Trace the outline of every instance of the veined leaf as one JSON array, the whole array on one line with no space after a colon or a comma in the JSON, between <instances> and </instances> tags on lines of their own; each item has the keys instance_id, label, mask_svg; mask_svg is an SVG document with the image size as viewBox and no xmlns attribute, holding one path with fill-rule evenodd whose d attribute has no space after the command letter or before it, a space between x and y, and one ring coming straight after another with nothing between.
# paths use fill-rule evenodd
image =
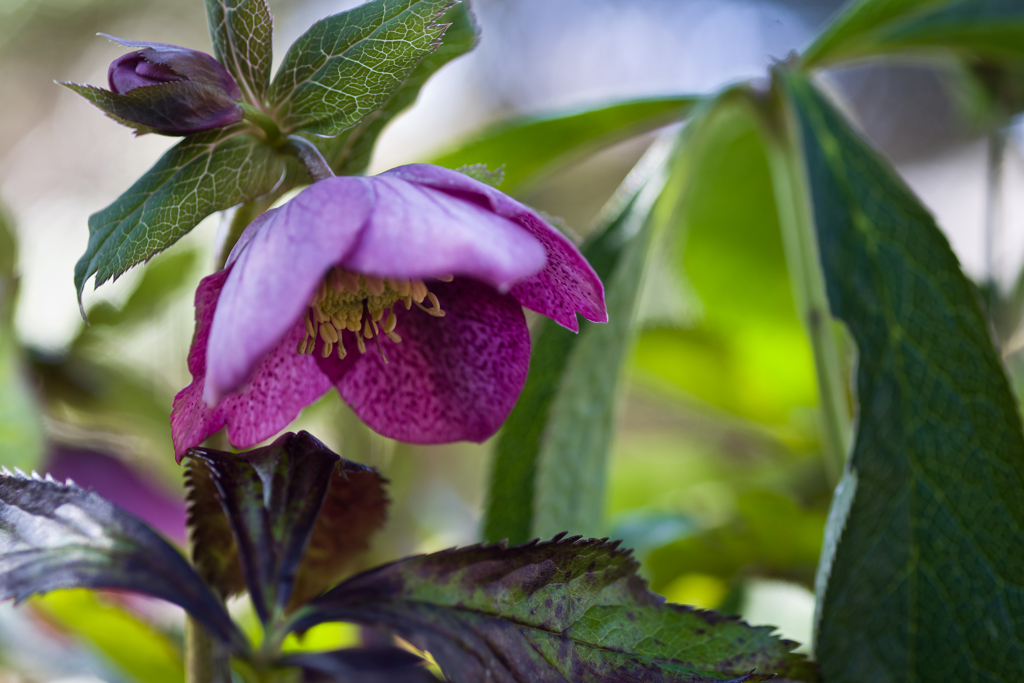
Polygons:
<instances>
[{"instance_id":1,"label":"veined leaf","mask_svg":"<svg viewBox=\"0 0 1024 683\"><path fill-rule=\"evenodd\" d=\"M933 219L891 169L857 135L802 75L782 72L782 83L802 146L830 307L849 327L859 350L856 380L859 420L855 446L832 506L818 578L819 609L817 655L828 681L982 680L1015 682L1024 668L1024 636L1020 629L1024 590L1024 553L1021 543L1024 514L1024 440L1019 412L974 290Z\"/></svg>"},{"instance_id":2,"label":"veined leaf","mask_svg":"<svg viewBox=\"0 0 1024 683\"><path fill-rule=\"evenodd\" d=\"M792 680L813 680L814 670L802 657L789 653L795 645L772 636L770 627L754 627L715 614L663 603L636 574L637 565L628 551L617 550L617 543L557 537L550 541L513 547L475 546L406 559L369 571L345 582L298 611L292 627L300 630L325 621L343 620L389 628L435 657L446 677L454 683L483 681L582 682L761 681L777 674Z\"/></svg>"},{"instance_id":3,"label":"veined leaf","mask_svg":"<svg viewBox=\"0 0 1024 683\"><path fill-rule=\"evenodd\" d=\"M482 164L495 168L504 165L503 191L513 194L553 169L583 158L597 150L628 138L683 119L700 100L692 96L674 96L616 103L583 111L566 112L505 122L474 136L472 140L456 149L434 159L432 163L454 169L465 165Z\"/></svg>"},{"instance_id":4,"label":"veined leaf","mask_svg":"<svg viewBox=\"0 0 1024 683\"><path fill-rule=\"evenodd\" d=\"M183 80L135 88L124 94L113 92L93 86L65 82L60 84L79 94L114 120L137 131L137 135L156 132L171 135L181 135L188 131L208 129L215 125L224 125L224 117L233 114L231 121L239 121L242 117L241 107L219 88L198 81ZM214 118L221 122L215 124Z\"/></svg>"},{"instance_id":5,"label":"veined leaf","mask_svg":"<svg viewBox=\"0 0 1024 683\"><path fill-rule=\"evenodd\" d=\"M190 136L171 148L161 159L110 206L92 215L89 220L90 237L86 251L75 266L75 282L80 302L86 281L95 273L97 286L121 274L171 245L194 228L206 216L270 192L283 176L286 165L283 157L245 133L247 126L233 126Z\"/></svg>"},{"instance_id":6,"label":"veined leaf","mask_svg":"<svg viewBox=\"0 0 1024 683\"><path fill-rule=\"evenodd\" d=\"M301 129L314 134L333 136L354 125L380 107L401 86L423 58L437 48L446 26L438 21L442 13L453 4L453 0L375 0L354 9L317 22L291 46L273 85L271 98L278 111L278 119L286 131Z\"/></svg>"},{"instance_id":7,"label":"veined leaf","mask_svg":"<svg viewBox=\"0 0 1024 683\"><path fill-rule=\"evenodd\" d=\"M196 561L208 582L227 595L238 591L238 566L260 619L266 624L292 606L320 593L336 581L356 553L366 548L370 537L383 524L387 500L383 491L383 480L375 470L341 459L308 433L285 434L269 446L246 452L245 457L206 448L189 451L190 523L203 541L195 545ZM233 543L226 538L225 529L230 529Z\"/></svg>"},{"instance_id":8,"label":"veined leaf","mask_svg":"<svg viewBox=\"0 0 1024 683\"><path fill-rule=\"evenodd\" d=\"M234 77L245 99L254 106L262 107L267 96L272 64L272 36L273 22L266 0L206 0L207 15L215 56Z\"/></svg>"},{"instance_id":9,"label":"veined leaf","mask_svg":"<svg viewBox=\"0 0 1024 683\"><path fill-rule=\"evenodd\" d=\"M370 161L374 145L384 127L403 110L412 105L426 81L435 73L452 60L469 52L476 44L478 32L474 19L465 2L457 2L439 19L439 23L449 25L442 36L440 46L422 60L384 104L353 127L332 138L309 136L318 147L337 174L358 174L364 172Z\"/></svg>"},{"instance_id":10,"label":"veined leaf","mask_svg":"<svg viewBox=\"0 0 1024 683\"><path fill-rule=\"evenodd\" d=\"M93 493L48 479L6 473L0 476L0 599L22 600L30 596L64 588L98 588L130 590L160 598L181 606L209 630L212 635L243 653L249 646L221 604L180 553L146 524Z\"/></svg>"}]
</instances>

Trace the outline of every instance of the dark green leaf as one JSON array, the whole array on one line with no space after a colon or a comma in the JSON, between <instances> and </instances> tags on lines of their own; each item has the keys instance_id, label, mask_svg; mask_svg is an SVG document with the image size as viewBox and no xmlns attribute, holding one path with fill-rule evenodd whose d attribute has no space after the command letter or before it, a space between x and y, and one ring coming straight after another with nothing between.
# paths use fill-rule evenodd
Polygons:
<instances>
[{"instance_id":1,"label":"dark green leaf","mask_svg":"<svg viewBox=\"0 0 1024 683\"><path fill-rule=\"evenodd\" d=\"M317 22L291 46L274 81L271 98L279 113L279 120L286 131L301 129L315 134L333 136L354 125L384 104L402 85L423 58L437 48L446 26L438 21L442 13L453 4L453 0L375 0L354 9Z\"/></svg>"},{"instance_id":2,"label":"dark green leaf","mask_svg":"<svg viewBox=\"0 0 1024 683\"><path fill-rule=\"evenodd\" d=\"M272 190L282 177L285 169L285 159L244 133L246 126L235 126L190 136L177 144L110 206L92 215L89 220L90 237L86 251L75 267L75 282L80 300L87 280L95 273L97 286L172 245L210 214L253 199Z\"/></svg>"},{"instance_id":3,"label":"dark green leaf","mask_svg":"<svg viewBox=\"0 0 1024 683\"><path fill-rule=\"evenodd\" d=\"M61 84L80 95L118 122L135 129L138 134L157 132L173 135L210 128L210 118L238 112L233 121L241 120L241 109L226 93L214 86L191 80L181 80L172 82L135 88L124 94L112 92L94 86L65 83Z\"/></svg>"},{"instance_id":4,"label":"dark green leaf","mask_svg":"<svg viewBox=\"0 0 1024 683\"><path fill-rule=\"evenodd\" d=\"M292 655L282 659L282 665L299 667L304 670L304 682L309 683L437 683L437 679L427 670L423 659L405 650L390 647L377 649L352 648L327 652Z\"/></svg>"},{"instance_id":5,"label":"dark green leaf","mask_svg":"<svg viewBox=\"0 0 1024 683\"><path fill-rule=\"evenodd\" d=\"M395 89L386 102L350 129L333 138L311 137L337 174L358 174L364 172L369 163L375 143L382 130L394 117L413 103L427 79L450 61L470 51L476 44L478 33L473 17L465 2L458 2L447 10L438 23L449 25L442 37L440 46L423 58L399 88Z\"/></svg>"},{"instance_id":6,"label":"dark green leaf","mask_svg":"<svg viewBox=\"0 0 1024 683\"><path fill-rule=\"evenodd\" d=\"M510 548L502 546L476 546L405 559L364 573L343 583L298 612L293 628L300 629L328 621L349 621L389 628L433 655L450 681L457 683L487 680L546 682L680 681L765 680L776 674L796 680L813 680L813 668L801 657L789 653L794 644L772 637L770 627L755 627L711 613L663 603L636 574L637 565L628 551L616 550L617 542L557 538Z\"/></svg>"},{"instance_id":7,"label":"dark green leaf","mask_svg":"<svg viewBox=\"0 0 1024 683\"><path fill-rule=\"evenodd\" d=\"M282 435L272 445L247 452L244 457L207 448L189 451L190 526L205 537L196 546L196 563L207 580L225 595L237 592L239 567L260 619L266 624L292 606L322 592L337 580L355 554L367 547L370 536L383 524L387 501L383 491L383 479L372 469L342 459L306 432ZM230 550L224 529L229 527L235 547Z\"/></svg>"},{"instance_id":8,"label":"dark green leaf","mask_svg":"<svg viewBox=\"0 0 1024 683\"><path fill-rule=\"evenodd\" d=\"M933 219L891 169L857 135L803 76L783 73L783 81L802 144L829 299L833 313L848 325L859 350L856 380L859 414L856 444L830 513L818 583L820 620L817 653L828 681L978 680L1015 682L1024 668L1024 636L1019 628L1024 596L1024 554L1019 543L1024 522L1024 442L1019 413L974 290Z\"/></svg>"},{"instance_id":9,"label":"dark green leaf","mask_svg":"<svg viewBox=\"0 0 1024 683\"><path fill-rule=\"evenodd\" d=\"M234 77L245 99L252 105L261 107L266 99L270 80L272 61L272 19L266 0L206 0L207 14L215 56Z\"/></svg>"},{"instance_id":10,"label":"dark green leaf","mask_svg":"<svg viewBox=\"0 0 1024 683\"><path fill-rule=\"evenodd\" d=\"M505 165L505 173L502 190L514 194L541 176L559 167L581 159L603 147L680 120L688 114L700 99L692 96L674 96L619 103L581 112L561 113L506 122L484 131L459 148L434 159L433 163L450 168L476 164L485 164L492 168Z\"/></svg>"},{"instance_id":11,"label":"dark green leaf","mask_svg":"<svg viewBox=\"0 0 1024 683\"><path fill-rule=\"evenodd\" d=\"M216 637L239 651L247 650L247 643L221 604L178 551L143 522L96 495L70 484L5 472L0 478L0 599L22 600L32 595L65 588L97 588L131 590L167 600L184 608Z\"/></svg>"}]
</instances>

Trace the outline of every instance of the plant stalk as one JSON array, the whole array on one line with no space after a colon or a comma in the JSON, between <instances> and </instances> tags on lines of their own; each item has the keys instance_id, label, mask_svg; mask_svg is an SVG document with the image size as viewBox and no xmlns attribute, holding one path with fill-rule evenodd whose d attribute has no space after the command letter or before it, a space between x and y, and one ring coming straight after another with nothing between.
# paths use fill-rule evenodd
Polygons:
<instances>
[{"instance_id":1,"label":"plant stalk","mask_svg":"<svg viewBox=\"0 0 1024 683\"><path fill-rule=\"evenodd\" d=\"M799 132L784 97L776 96L771 99L772 109L769 115L773 124L766 132L766 148L789 274L797 309L809 336L815 361L824 441L826 473L832 486L837 484L845 468L853 433L850 407L847 396L848 378L840 360L835 326L831 318L824 278L820 263L808 181L801 153Z\"/></svg>"},{"instance_id":2,"label":"plant stalk","mask_svg":"<svg viewBox=\"0 0 1024 683\"><path fill-rule=\"evenodd\" d=\"M277 124L273 119L257 108L247 103L240 103L244 113L243 118L259 127L265 133L267 144L273 147L277 147L281 145L283 136Z\"/></svg>"},{"instance_id":3,"label":"plant stalk","mask_svg":"<svg viewBox=\"0 0 1024 683\"><path fill-rule=\"evenodd\" d=\"M302 162L314 183L335 176L334 172L319 150L314 144L298 135L288 135L284 147Z\"/></svg>"}]
</instances>

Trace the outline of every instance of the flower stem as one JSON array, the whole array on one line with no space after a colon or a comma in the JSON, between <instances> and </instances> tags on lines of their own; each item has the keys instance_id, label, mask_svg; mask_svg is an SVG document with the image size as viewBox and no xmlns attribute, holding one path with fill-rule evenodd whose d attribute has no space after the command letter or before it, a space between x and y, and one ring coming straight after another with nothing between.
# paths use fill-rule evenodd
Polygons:
<instances>
[{"instance_id":1,"label":"flower stem","mask_svg":"<svg viewBox=\"0 0 1024 683\"><path fill-rule=\"evenodd\" d=\"M333 170L314 144L299 135L289 135L286 139L285 148L297 157L302 162L313 181L317 182L334 176Z\"/></svg>"},{"instance_id":2,"label":"flower stem","mask_svg":"<svg viewBox=\"0 0 1024 683\"><path fill-rule=\"evenodd\" d=\"M230 677L227 659L202 626L189 615L186 617L185 638L185 655L186 683L229 683Z\"/></svg>"},{"instance_id":3,"label":"flower stem","mask_svg":"<svg viewBox=\"0 0 1024 683\"><path fill-rule=\"evenodd\" d=\"M775 97L772 101L771 121L765 138L768 161L794 299L810 340L815 361L824 439L825 468L831 484L837 484L844 471L852 437L851 413L847 398L847 377L839 357L835 326L831 318L823 274L821 268L808 184L800 150L799 134L784 97Z\"/></svg>"},{"instance_id":4,"label":"flower stem","mask_svg":"<svg viewBox=\"0 0 1024 683\"><path fill-rule=\"evenodd\" d=\"M240 103L244 113L243 118L259 127L265 133L267 144L276 147L280 145L283 137L277 123L270 117L255 107L247 103Z\"/></svg>"}]
</instances>

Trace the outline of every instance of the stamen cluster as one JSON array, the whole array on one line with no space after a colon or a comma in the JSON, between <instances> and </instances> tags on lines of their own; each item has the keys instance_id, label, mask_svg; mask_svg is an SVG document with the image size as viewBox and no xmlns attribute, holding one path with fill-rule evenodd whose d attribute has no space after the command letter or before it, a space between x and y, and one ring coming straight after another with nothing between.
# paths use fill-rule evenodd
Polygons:
<instances>
[{"instance_id":1,"label":"stamen cluster","mask_svg":"<svg viewBox=\"0 0 1024 683\"><path fill-rule=\"evenodd\" d=\"M408 311L414 305L434 317L441 317L445 315L435 294L430 292L422 279L406 279L382 278L357 274L340 268L332 268L321 282L304 315L306 334L296 347L299 354L312 354L318 335L323 342L321 354L326 359L337 345L338 358L345 359L347 352L342 334L349 330L354 336L360 354L366 353L365 340L374 339L385 364L387 359L379 340L381 333L395 343L401 343L401 337L395 330L397 319L394 307L400 300ZM438 280L450 283L452 276L441 276ZM422 304L429 300L430 308Z\"/></svg>"}]
</instances>

